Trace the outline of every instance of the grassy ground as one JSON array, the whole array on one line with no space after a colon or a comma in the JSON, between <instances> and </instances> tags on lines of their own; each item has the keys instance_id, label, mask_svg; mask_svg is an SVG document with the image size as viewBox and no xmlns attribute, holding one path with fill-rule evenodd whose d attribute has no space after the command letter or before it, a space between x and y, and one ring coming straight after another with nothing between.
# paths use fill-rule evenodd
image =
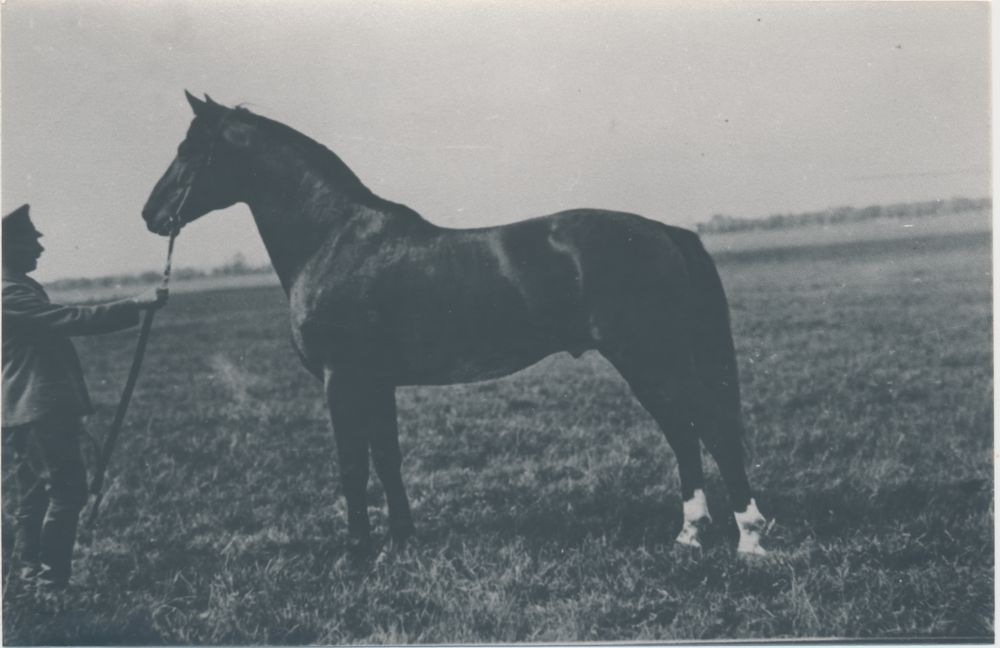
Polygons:
<instances>
[{"instance_id":1,"label":"grassy ground","mask_svg":"<svg viewBox=\"0 0 1000 648\"><path fill-rule=\"evenodd\" d=\"M993 639L994 616L992 308L989 233L957 233L800 247L721 249L717 256L730 298L752 451L750 474L761 509L773 523L764 542L771 557L748 561L735 556L736 530L720 478L707 459L712 525L704 551L694 554L671 546L681 524L679 485L671 450L626 386L599 355L555 356L509 379L445 388L398 389L404 472L418 527L419 541L402 551L388 551L369 569L354 569L344 560L345 513L320 385L299 366L290 347L285 297L274 287L180 294L157 317L144 369L114 461L99 526L77 546L75 591L62 606L39 606L11 589L4 601L4 643L257 644L444 643L764 639L784 637ZM89 427L100 435L107 430L134 347L135 331L77 342L99 410ZM384 497L373 476L371 513L379 533L386 532ZM7 466L4 485L5 531L14 499Z\"/></svg>"}]
</instances>

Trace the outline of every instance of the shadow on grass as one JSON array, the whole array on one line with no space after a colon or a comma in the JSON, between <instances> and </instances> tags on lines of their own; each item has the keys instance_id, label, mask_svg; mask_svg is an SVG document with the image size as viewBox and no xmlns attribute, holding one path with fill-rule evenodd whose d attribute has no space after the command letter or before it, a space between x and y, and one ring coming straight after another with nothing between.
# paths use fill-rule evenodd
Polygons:
<instances>
[{"instance_id":1,"label":"shadow on grass","mask_svg":"<svg viewBox=\"0 0 1000 648\"><path fill-rule=\"evenodd\" d=\"M876 491L866 490L862 484L843 481L830 488L792 492L767 491L760 495L766 507L765 515L798 526L820 538L840 535L846 531L872 526L886 528L891 524L924 522L927 528L960 526L961 521L988 512L993 500L993 483L984 479L975 479L949 484L914 481L892 488L882 488Z\"/></svg>"},{"instance_id":2,"label":"shadow on grass","mask_svg":"<svg viewBox=\"0 0 1000 648\"><path fill-rule=\"evenodd\" d=\"M3 620L3 642L5 646L29 645L56 646L85 645L158 645L164 643L163 637L154 627L151 619L134 616L122 618L116 614L113 618L106 615L89 612L77 612L62 607L73 605L73 598L68 598L61 604L37 601L28 595L22 595L14 600L5 602Z\"/></svg>"},{"instance_id":3,"label":"shadow on grass","mask_svg":"<svg viewBox=\"0 0 1000 648\"><path fill-rule=\"evenodd\" d=\"M481 493L465 493L447 502L443 508L425 512L415 520L420 541L430 543L444 543L449 537L494 538L506 542L518 539L532 550L555 546L567 549L578 548L590 538L603 538L618 548L637 548L672 547L683 523L681 494L668 491L646 493L639 483L648 477L638 471L625 483L605 483L591 490L566 490L562 492L541 494L530 488L508 486ZM713 523L703 531L702 540L705 548L736 544L739 534L722 481L710 478L706 486Z\"/></svg>"}]
</instances>

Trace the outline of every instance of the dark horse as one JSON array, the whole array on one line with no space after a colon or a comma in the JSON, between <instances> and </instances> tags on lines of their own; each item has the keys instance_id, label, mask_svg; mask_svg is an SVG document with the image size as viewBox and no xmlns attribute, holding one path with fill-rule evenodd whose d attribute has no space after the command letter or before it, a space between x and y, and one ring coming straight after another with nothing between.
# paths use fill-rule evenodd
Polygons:
<instances>
[{"instance_id":1,"label":"dark horse","mask_svg":"<svg viewBox=\"0 0 1000 648\"><path fill-rule=\"evenodd\" d=\"M366 499L370 454L386 494L392 539L402 542L415 531L402 478L395 397L396 386L453 384L497 378L521 370L558 351L578 355L595 348L617 369L662 430L678 458L685 520L677 542L698 547L700 529L710 521L703 489L700 439L718 463L739 526L739 552L763 554L759 539L764 519L758 511L743 465L743 430L737 369L726 298L715 266L696 234L631 214L590 209L571 210L499 227L460 230L437 227L407 207L376 197L330 150L286 126L240 108L232 109L186 94L195 116L173 162L154 188L142 214L150 230L163 235L214 210L242 202L248 204L290 305L293 343L305 367L325 384L348 511L348 547L355 556L372 550Z\"/></svg>"}]
</instances>

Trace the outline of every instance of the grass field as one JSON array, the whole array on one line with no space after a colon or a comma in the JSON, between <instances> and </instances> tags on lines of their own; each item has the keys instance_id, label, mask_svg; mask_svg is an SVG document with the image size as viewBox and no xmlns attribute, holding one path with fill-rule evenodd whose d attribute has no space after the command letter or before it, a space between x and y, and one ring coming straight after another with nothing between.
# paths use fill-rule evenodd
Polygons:
<instances>
[{"instance_id":1,"label":"grass field","mask_svg":"<svg viewBox=\"0 0 1000 648\"><path fill-rule=\"evenodd\" d=\"M370 568L353 568L344 558L346 517L321 386L299 365L290 347L285 296L276 286L176 294L157 317L142 376L113 462L99 527L81 538L75 562L76 592L61 606L38 606L11 589L4 601L4 644L280 644L585 642L802 638L994 638L993 400L991 250L988 230L959 230L775 246L722 244L714 248L731 303L751 452L749 471L761 510L773 522L764 541L770 557L748 561L735 555L736 530L715 464L707 459L709 503L714 520L704 551L693 553L671 546L681 526L680 490L673 454L652 421L602 357L558 355L507 379L454 387L398 389L404 474L419 530L416 544L385 553ZM89 427L100 436L110 423L137 338L135 331L77 341L98 410ZM386 532L384 498L374 475L369 489L376 532ZM8 531L14 494L5 463L4 524Z\"/></svg>"}]
</instances>

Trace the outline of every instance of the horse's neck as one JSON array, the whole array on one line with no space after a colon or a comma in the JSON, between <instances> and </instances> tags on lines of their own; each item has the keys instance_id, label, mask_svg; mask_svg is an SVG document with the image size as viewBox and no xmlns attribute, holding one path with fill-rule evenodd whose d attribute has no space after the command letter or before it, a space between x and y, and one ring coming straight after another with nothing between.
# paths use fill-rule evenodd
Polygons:
<instances>
[{"instance_id":1,"label":"horse's neck","mask_svg":"<svg viewBox=\"0 0 1000 648\"><path fill-rule=\"evenodd\" d=\"M274 163L283 156L278 153L261 163L246 176L244 189L245 201L250 208L274 268L287 292L303 268L319 251L357 218L372 219L375 212L386 222L394 219L393 209L374 208L367 203L382 203L364 189L353 186L342 187L338 177L331 177L331 172L311 167L305 160L291 156L287 164Z\"/></svg>"},{"instance_id":2,"label":"horse's neck","mask_svg":"<svg viewBox=\"0 0 1000 648\"><path fill-rule=\"evenodd\" d=\"M408 208L374 196L336 155L314 142L297 140L300 134L279 133L284 128L279 125L271 132L250 125L246 132L265 155L244 156L249 166L238 172L238 195L250 208L272 263L286 291L290 289L304 266L345 230L355 227L363 238L378 237L385 240L439 229Z\"/></svg>"}]
</instances>

